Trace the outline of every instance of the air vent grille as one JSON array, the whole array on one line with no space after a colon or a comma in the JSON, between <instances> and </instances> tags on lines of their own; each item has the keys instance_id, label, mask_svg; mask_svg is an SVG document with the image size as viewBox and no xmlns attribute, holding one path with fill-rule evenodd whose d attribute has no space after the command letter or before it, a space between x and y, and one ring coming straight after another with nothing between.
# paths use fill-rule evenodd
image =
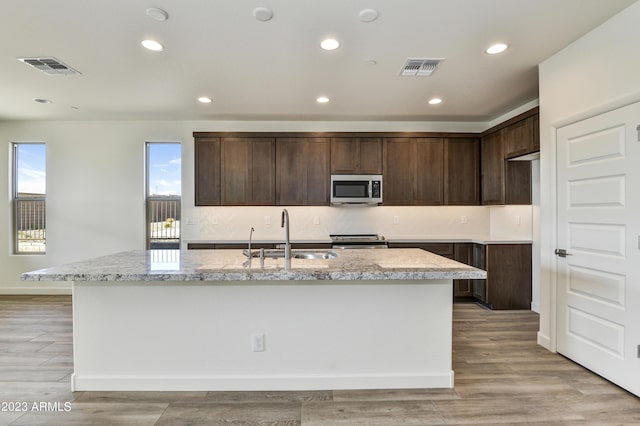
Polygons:
<instances>
[{"instance_id":1,"label":"air vent grille","mask_svg":"<svg viewBox=\"0 0 640 426\"><path fill-rule=\"evenodd\" d=\"M42 58L18 58L18 60L39 70L48 75L66 75L81 74L80 72L74 69L53 57L46 57Z\"/></svg>"},{"instance_id":2,"label":"air vent grille","mask_svg":"<svg viewBox=\"0 0 640 426\"><path fill-rule=\"evenodd\" d=\"M406 61L400 72L400 76L429 76L433 74L439 66L444 60L443 58L410 58L406 60Z\"/></svg>"}]
</instances>

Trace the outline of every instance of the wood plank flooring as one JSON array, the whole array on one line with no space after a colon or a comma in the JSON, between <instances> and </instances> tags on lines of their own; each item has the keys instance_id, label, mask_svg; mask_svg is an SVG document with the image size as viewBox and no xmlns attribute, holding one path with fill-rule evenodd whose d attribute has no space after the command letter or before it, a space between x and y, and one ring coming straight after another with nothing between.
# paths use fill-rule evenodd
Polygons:
<instances>
[{"instance_id":1,"label":"wood plank flooring","mask_svg":"<svg viewBox=\"0 0 640 426\"><path fill-rule=\"evenodd\" d=\"M640 425L640 399L630 394L557 354L553 354L536 345L538 315L528 311L490 311L473 304L454 304L453 355L456 385L454 389L285 392L70 392L70 375L73 369L72 346L71 298L67 296L0 296L0 425L314 425L454 425L459 424Z\"/></svg>"}]
</instances>

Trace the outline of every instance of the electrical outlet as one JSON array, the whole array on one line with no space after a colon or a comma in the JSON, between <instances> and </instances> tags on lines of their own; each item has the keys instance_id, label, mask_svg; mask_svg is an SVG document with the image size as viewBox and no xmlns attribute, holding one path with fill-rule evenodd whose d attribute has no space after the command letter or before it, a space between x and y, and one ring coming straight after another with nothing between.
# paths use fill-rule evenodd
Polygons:
<instances>
[{"instance_id":1,"label":"electrical outlet","mask_svg":"<svg viewBox=\"0 0 640 426\"><path fill-rule=\"evenodd\" d=\"M265 343L264 339L265 337L264 333L259 333L257 334L253 334L252 337L252 351L255 352L261 352L265 351Z\"/></svg>"},{"instance_id":2,"label":"electrical outlet","mask_svg":"<svg viewBox=\"0 0 640 426\"><path fill-rule=\"evenodd\" d=\"M319 216L313 216L313 223L314 225L318 225L320 224L320 220Z\"/></svg>"},{"instance_id":3,"label":"electrical outlet","mask_svg":"<svg viewBox=\"0 0 640 426\"><path fill-rule=\"evenodd\" d=\"M461 216L461 224L467 224L468 222L468 217L466 215L462 215L464 216Z\"/></svg>"},{"instance_id":4,"label":"electrical outlet","mask_svg":"<svg viewBox=\"0 0 640 426\"><path fill-rule=\"evenodd\" d=\"M264 223L265 225L269 225L271 224L271 220L270 216L264 216Z\"/></svg>"},{"instance_id":5,"label":"electrical outlet","mask_svg":"<svg viewBox=\"0 0 640 426\"><path fill-rule=\"evenodd\" d=\"M399 216L393 216L393 224L397 224L395 225L399 224Z\"/></svg>"},{"instance_id":6,"label":"electrical outlet","mask_svg":"<svg viewBox=\"0 0 640 426\"><path fill-rule=\"evenodd\" d=\"M185 224L188 225L195 225L195 224L194 220L190 217L187 217L185 220Z\"/></svg>"},{"instance_id":7,"label":"electrical outlet","mask_svg":"<svg viewBox=\"0 0 640 426\"><path fill-rule=\"evenodd\" d=\"M516 215L515 218L515 223L516 225L520 225L521 223L521 217L520 215Z\"/></svg>"},{"instance_id":8,"label":"electrical outlet","mask_svg":"<svg viewBox=\"0 0 640 426\"><path fill-rule=\"evenodd\" d=\"M218 217L216 216L212 216L211 221L211 222L213 225L217 225L218 223Z\"/></svg>"}]
</instances>

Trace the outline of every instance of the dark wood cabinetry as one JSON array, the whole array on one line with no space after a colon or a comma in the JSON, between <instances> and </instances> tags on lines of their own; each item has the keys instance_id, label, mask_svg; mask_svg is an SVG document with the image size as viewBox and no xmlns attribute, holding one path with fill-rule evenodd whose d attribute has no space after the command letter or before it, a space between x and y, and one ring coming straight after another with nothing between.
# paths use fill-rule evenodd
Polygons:
<instances>
[{"instance_id":1,"label":"dark wood cabinetry","mask_svg":"<svg viewBox=\"0 0 640 426\"><path fill-rule=\"evenodd\" d=\"M275 201L275 138L249 138L221 138L221 205L274 205Z\"/></svg>"},{"instance_id":2,"label":"dark wood cabinetry","mask_svg":"<svg viewBox=\"0 0 640 426\"><path fill-rule=\"evenodd\" d=\"M384 162L384 176L383 199L385 205L442 205L444 201L443 179L444 175L444 138L386 138L384 142L383 156Z\"/></svg>"},{"instance_id":3,"label":"dark wood cabinetry","mask_svg":"<svg viewBox=\"0 0 640 426\"><path fill-rule=\"evenodd\" d=\"M532 253L530 244L492 244L486 246L486 268L487 274L485 294L486 294L485 304L492 309L531 309L531 298L532 270L531 259Z\"/></svg>"},{"instance_id":4,"label":"dark wood cabinetry","mask_svg":"<svg viewBox=\"0 0 640 426\"><path fill-rule=\"evenodd\" d=\"M201 138L195 140L195 145L194 149L195 157L195 206L212 206L220 204L220 138Z\"/></svg>"},{"instance_id":5,"label":"dark wood cabinetry","mask_svg":"<svg viewBox=\"0 0 640 426\"><path fill-rule=\"evenodd\" d=\"M389 248L419 248L487 271L487 279L459 280L453 280L453 294L454 300L460 301L473 299L492 309L500 310L507 309L530 309L531 299L532 268L531 263L531 244L497 244L451 243L389 242Z\"/></svg>"},{"instance_id":6,"label":"dark wood cabinetry","mask_svg":"<svg viewBox=\"0 0 640 426\"><path fill-rule=\"evenodd\" d=\"M456 243L454 246L454 260L469 265L473 266L473 243ZM462 298L469 299L473 297L473 280L469 279L464 279L462 280L454 280L453 287L454 298Z\"/></svg>"},{"instance_id":7,"label":"dark wood cabinetry","mask_svg":"<svg viewBox=\"0 0 640 426\"><path fill-rule=\"evenodd\" d=\"M330 145L329 138L277 138L276 143L276 205L329 205L330 157Z\"/></svg>"},{"instance_id":8,"label":"dark wood cabinetry","mask_svg":"<svg viewBox=\"0 0 640 426\"><path fill-rule=\"evenodd\" d=\"M382 138L372 137L336 137L331 139L331 173L336 174L382 174Z\"/></svg>"},{"instance_id":9,"label":"dark wood cabinetry","mask_svg":"<svg viewBox=\"0 0 640 426\"><path fill-rule=\"evenodd\" d=\"M481 192L482 200L481 204L486 205L494 205L505 204L505 169L504 156L503 131L498 131L482 138L481 143Z\"/></svg>"},{"instance_id":10,"label":"dark wood cabinetry","mask_svg":"<svg viewBox=\"0 0 640 426\"><path fill-rule=\"evenodd\" d=\"M538 115L523 119L505 127L505 158L511 158L528 154L539 150L539 128Z\"/></svg>"},{"instance_id":11,"label":"dark wood cabinetry","mask_svg":"<svg viewBox=\"0 0 640 426\"><path fill-rule=\"evenodd\" d=\"M446 140L444 152L444 204L449 205L478 205L480 200L479 191L479 165L479 140L475 138L461 138L451 139Z\"/></svg>"}]
</instances>

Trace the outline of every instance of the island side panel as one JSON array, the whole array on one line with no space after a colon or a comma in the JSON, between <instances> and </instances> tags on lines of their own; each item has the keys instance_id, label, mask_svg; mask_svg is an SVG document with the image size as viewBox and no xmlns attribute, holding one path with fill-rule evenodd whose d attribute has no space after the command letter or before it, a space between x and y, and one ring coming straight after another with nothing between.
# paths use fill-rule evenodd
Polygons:
<instances>
[{"instance_id":1,"label":"island side panel","mask_svg":"<svg viewBox=\"0 0 640 426\"><path fill-rule=\"evenodd\" d=\"M351 282L317 281L193 283L177 282L75 282L73 288L74 357L73 391L119 390L146 391L373 389L378 388L453 388L452 355L452 280L428 280L424 281L363 281ZM252 352L252 336L256 334L264 334L265 351Z\"/></svg>"}]
</instances>

